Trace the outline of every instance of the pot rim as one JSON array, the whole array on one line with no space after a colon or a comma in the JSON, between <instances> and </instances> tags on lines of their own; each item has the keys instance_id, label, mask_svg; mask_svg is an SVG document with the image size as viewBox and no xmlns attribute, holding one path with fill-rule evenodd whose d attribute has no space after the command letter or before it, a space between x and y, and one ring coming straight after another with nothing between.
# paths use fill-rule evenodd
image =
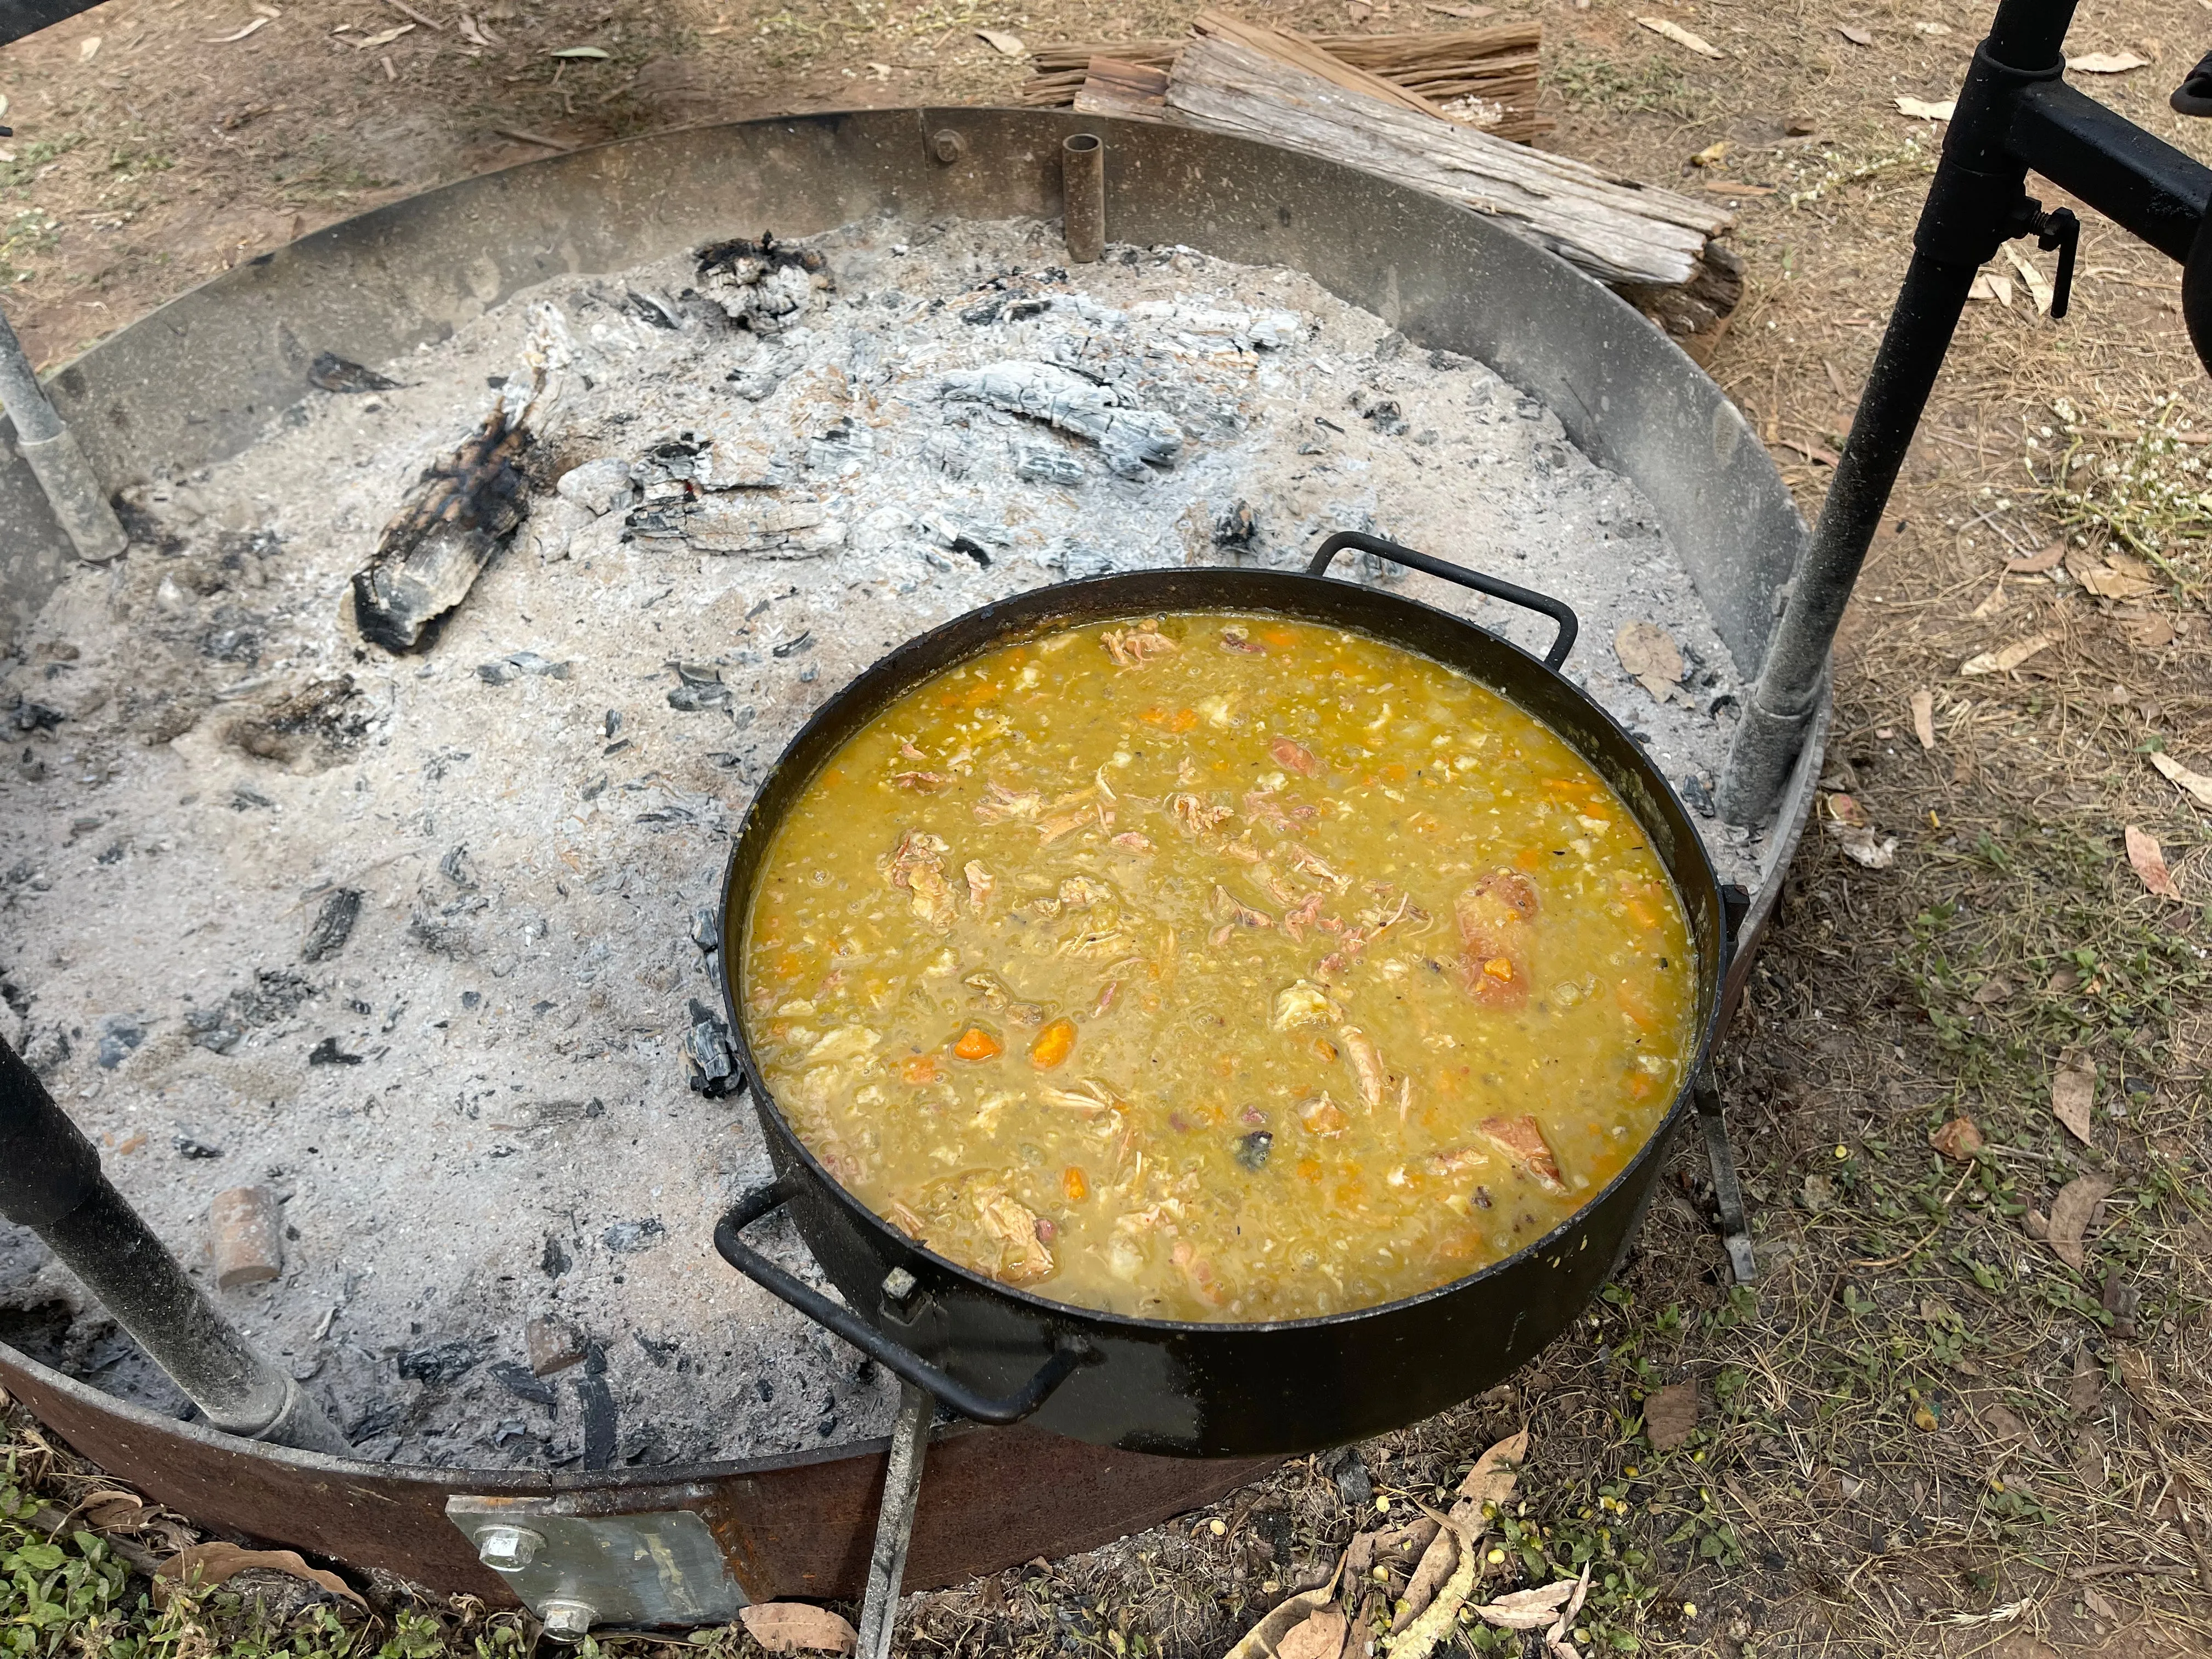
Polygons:
<instances>
[{"instance_id":1,"label":"pot rim","mask_svg":"<svg viewBox=\"0 0 2212 1659\"><path fill-rule=\"evenodd\" d=\"M732 905L738 857L750 836L774 831L756 828L769 783L814 732L836 720L848 702L902 653L926 659L932 641L970 623L979 611L1052 593L1092 592L1179 574L1178 568L1120 571L1041 586L962 611L878 658L827 698L792 737L755 790L734 836L724 872L718 930L722 1001L736 1057L757 1113L771 1116L810 1175L855 1218L971 1289L1003 1297L1063 1326L1080 1322L1148 1338L1255 1334L1317 1329L1415 1310L1506 1272L1566 1241L1664 1149L1690 1103L1697 1078L1708 1063L1720 1013L1721 988L1731 952L1718 878L1701 837L1672 785L1610 712L1561 672L1480 623L1422 600L1354 581L1295 570L1207 566L1199 568L1243 581L1330 584L1354 589L1382 605L1424 612L1481 636L1487 647L1512 651L1618 736L1624 752L1689 826L1687 870L1666 869L1681 899L1686 872L1711 890L1719 934L1716 952L1699 951L1698 981L1705 1004L1675 1097L1641 1145L1611 1179L1537 1240L1468 1274L1394 1300L1296 1319L1259 1322L1157 1320L1060 1302L999 1280L930 1249L872 1209L823 1167L767 1088L748 1040L736 982L742 966ZM975 656L1018 641L1030 624L1018 622L974 648L930 664L898 688L908 691ZM1264 613L1274 606L1242 603L1232 594L1201 608ZM1591 758L1548 720L1540 722L1589 765ZM1425 654L1376 630L1370 636L1415 656ZM1130 614L1164 614L1160 607L1136 605ZM1495 686L1479 682L1519 709L1519 702ZM1043 617L1035 632L1055 625Z\"/></svg>"}]
</instances>

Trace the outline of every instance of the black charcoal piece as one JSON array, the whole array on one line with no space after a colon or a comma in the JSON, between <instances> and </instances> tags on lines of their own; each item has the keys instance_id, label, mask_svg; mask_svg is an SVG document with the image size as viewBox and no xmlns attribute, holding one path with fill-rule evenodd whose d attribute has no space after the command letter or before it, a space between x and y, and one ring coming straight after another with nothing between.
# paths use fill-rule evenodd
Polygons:
<instances>
[{"instance_id":1,"label":"black charcoal piece","mask_svg":"<svg viewBox=\"0 0 2212 1659\"><path fill-rule=\"evenodd\" d=\"M419 1381L431 1387L445 1387L457 1381L478 1364L482 1356L477 1344L459 1339L431 1344L400 1353L396 1366L400 1378Z\"/></svg>"},{"instance_id":2,"label":"black charcoal piece","mask_svg":"<svg viewBox=\"0 0 2212 1659\"><path fill-rule=\"evenodd\" d=\"M225 1155L222 1149L208 1145L189 1136L179 1135L173 1139L173 1145L180 1156L189 1160L206 1160L220 1158Z\"/></svg>"},{"instance_id":3,"label":"black charcoal piece","mask_svg":"<svg viewBox=\"0 0 2212 1659\"><path fill-rule=\"evenodd\" d=\"M399 383L332 353L325 352L317 355L309 366L307 377L312 386L335 393L357 393L396 389Z\"/></svg>"},{"instance_id":4,"label":"black charcoal piece","mask_svg":"<svg viewBox=\"0 0 2212 1659\"><path fill-rule=\"evenodd\" d=\"M665 1234L665 1225L657 1217L617 1222L606 1228L600 1236L600 1241L607 1249L618 1254L633 1254L653 1248Z\"/></svg>"},{"instance_id":5,"label":"black charcoal piece","mask_svg":"<svg viewBox=\"0 0 2212 1659\"><path fill-rule=\"evenodd\" d=\"M1273 1137L1269 1131L1257 1130L1241 1137L1237 1142L1237 1162L1244 1168L1256 1171L1266 1164L1271 1152Z\"/></svg>"},{"instance_id":6,"label":"black charcoal piece","mask_svg":"<svg viewBox=\"0 0 2212 1659\"><path fill-rule=\"evenodd\" d=\"M307 963L318 963L337 955L348 942L358 919L363 896L362 890L341 888L327 896L311 926L301 957Z\"/></svg>"},{"instance_id":7,"label":"black charcoal piece","mask_svg":"<svg viewBox=\"0 0 2212 1659\"><path fill-rule=\"evenodd\" d=\"M364 1063L364 1056L343 1051L336 1036L326 1036L311 1050L307 1057L307 1064L311 1066L338 1065L344 1066L357 1066Z\"/></svg>"},{"instance_id":8,"label":"black charcoal piece","mask_svg":"<svg viewBox=\"0 0 2212 1659\"><path fill-rule=\"evenodd\" d=\"M500 1361L490 1367L491 1374L510 1394L540 1405L553 1406L558 1398L556 1385L534 1375L528 1367L513 1361Z\"/></svg>"}]
</instances>

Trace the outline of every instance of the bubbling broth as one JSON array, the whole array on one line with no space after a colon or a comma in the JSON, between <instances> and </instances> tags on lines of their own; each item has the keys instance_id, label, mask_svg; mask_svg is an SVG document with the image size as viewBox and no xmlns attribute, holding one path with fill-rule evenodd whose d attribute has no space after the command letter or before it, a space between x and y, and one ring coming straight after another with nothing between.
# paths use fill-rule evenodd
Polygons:
<instances>
[{"instance_id":1,"label":"bubbling broth","mask_svg":"<svg viewBox=\"0 0 2212 1659\"><path fill-rule=\"evenodd\" d=\"M1069 629L982 653L913 690L851 738L812 781L775 833L747 922L741 997L749 1038L770 1091L809 1149L860 1200L938 1254L1056 1301L1148 1318L1257 1322L1373 1306L1459 1279L1536 1239L1587 1202L1647 1139L1683 1080L1695 1020L1697 971L1683 905L1632 814L1584 761L1547 727L1466 676L1365 635L1267 615L1186 612Z\"/></svg>"}]
</instances>

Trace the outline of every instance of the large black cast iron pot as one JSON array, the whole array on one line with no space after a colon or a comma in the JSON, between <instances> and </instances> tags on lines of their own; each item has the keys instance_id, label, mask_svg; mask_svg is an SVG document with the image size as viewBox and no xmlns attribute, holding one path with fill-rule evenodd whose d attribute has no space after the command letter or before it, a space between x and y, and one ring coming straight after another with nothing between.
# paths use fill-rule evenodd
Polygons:
<instances>
[{"instance_id":1,"label":"large black cast iron pot","mask_svg":"<svg viewBox=\"0 0 2212 1659\"><path fill-rule=\"evenodd\" d=\"M1365 632L1468 674L1548 726L1605 777L1638 819L1684 901L1697 951L1696 1049L1686 1079L1702 1071L1729 947L1722 896L1696 830L1662 777L1609 715L1556 671L1573 642L1574 616L1561 603L1375 538L1342 532L1324 541L1306 573L1207 568L1119 574L1040 589L968 613L901 647L830 699L793 741L750 806L726 875L720 935L730 1027L779 1178L736 1206L717 1226L716 1247L732 1265L957 1412L988 1423L1030 1417L1053 1432L1135 1451L1200 1456L1295 1454L1380 1433L1431 1415L1503 1380L1560 1333L1610 1275L1635 1234L1692 1086L1686 1081L1656 1133L1605 1188L1553 1232L1509 1258L1425 1293L1370 1309L1274 1324L1147 1321L1067 1306L991 1279L923 1249L842 1188L803 1145L763 1085L744 1028L744 938L755 884L776 830L817 771L864 726L915 687L973 656L1039 632L1111 618L1201 609L1269 613ZM1553 616L1560 630L1544 662L1459 617L1376 587L1325 578L1331 556L1355 547ZM741 1231L783 1208L849 1307L839 1307L748 1246Z\"/></svg>"}]
</instances>

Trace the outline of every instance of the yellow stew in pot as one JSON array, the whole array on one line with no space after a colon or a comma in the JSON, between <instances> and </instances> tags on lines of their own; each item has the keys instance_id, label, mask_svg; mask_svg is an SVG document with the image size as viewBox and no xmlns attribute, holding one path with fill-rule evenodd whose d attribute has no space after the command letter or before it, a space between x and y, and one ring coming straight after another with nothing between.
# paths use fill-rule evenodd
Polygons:
<instances>
[{"instance_id":1,"label":"yellow stew in pot","mask_svg":"<svg viewBox=\"0 0 2212 1659\"><path fill-rule=\"evenodd\" d=\"M848 1190L927 1248L1003 1281L1070 1304L1152 1318L1258 1322L1373 1306L1461 1278L1536 1239L1586 1202L1644 1143L1683 1080L1695 1014L1697 974L1683 905L1634 817L1585 761L1547 727L1466 676L1370 636L1273 616L1189 612L1068 629L976 656L913 690L853 738L813 781L775 832L747 921L742 1010L763 1079L798 1134Z\"/></svg>"}]
</instances>

